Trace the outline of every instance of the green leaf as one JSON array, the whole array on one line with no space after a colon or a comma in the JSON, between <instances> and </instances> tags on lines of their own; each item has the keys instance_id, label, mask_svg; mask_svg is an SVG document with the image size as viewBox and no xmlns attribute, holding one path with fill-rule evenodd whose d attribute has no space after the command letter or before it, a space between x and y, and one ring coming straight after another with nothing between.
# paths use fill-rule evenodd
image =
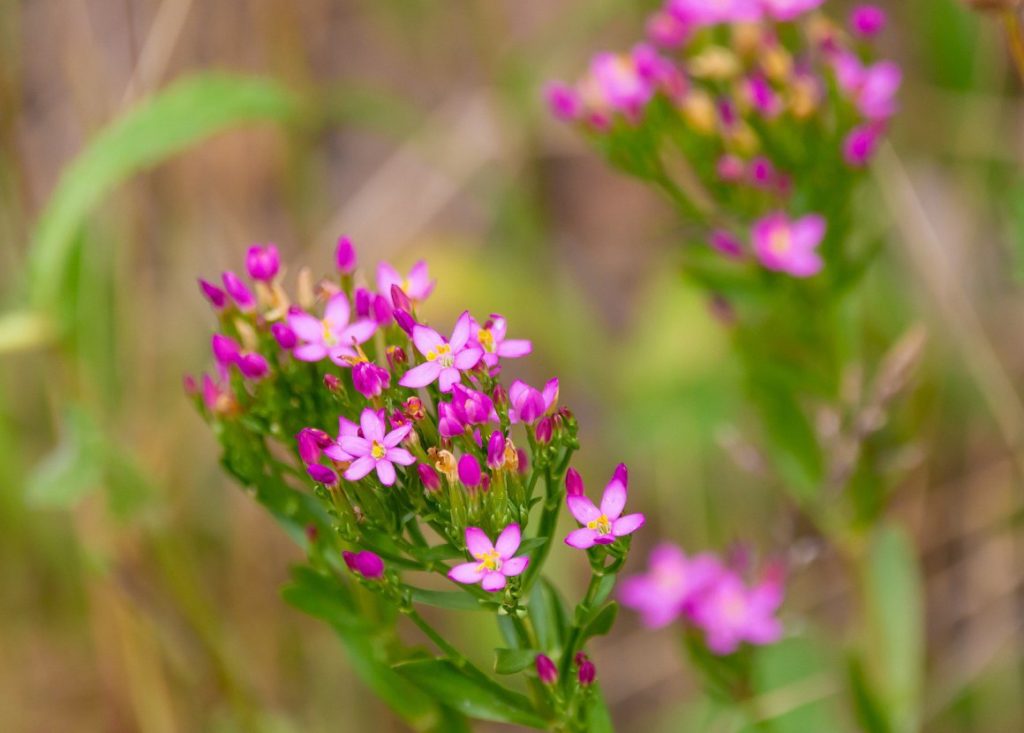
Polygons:
<instances>
[{"instance_id":1,"label":"green leaf","mask_svg":"<svg viewBox=\"0 0 1024 733\"><path fill-rule=\"evenodd\" d=\"M57 447L37 465L28 477L26 485L26 498L29 503L38 507L67 509L75 505L90 491L98 487L102 480L103 456L102 441L98 428L85 410L71 405L65 415L62 425L63 434Z\"/></svg>"},{"instance_id":2,"label":"green leaf","mask_svg":"<svg viewBox=\"0 0 1024 733\"><path fill-rule=\"evenodd\" d=\"M542 729L547 727L547 722L534 711L528 699L497 684L467 675L452 663L446 660L437 659L415 661L395 665L394 670L432 697L468 716L488 721L515 724Z\"/></svg>"},{"instance_id":3,"label":"green leaf","mask_svg":"<svg viewBox=\"0 0 1024 733\"><path fill-rule=\"evenodd\" d=\"M602 608L594 614L589 622L584 629L583 634L583 640L607 634L613 626L617 617L619 608L619 604L613 601Z\"/></svg>"},{"instance_id":4,"label":"green leaf","mask_svg":"<svg viewBox=\"0 0 1024 733\"><path fill-rule=\"evenodd\" d=\"M759 409L763 423L765 437L771 449L771 455L789 490L802 500L813 499L816 495L824 475L824 463L818 441L810 421L797 402L796 397L791 391L775 384L767 384L755 390L754 399Z\"/></svg>"},{"instance_id":5,"label":"green leaf","mask_svg":"<svg viewBox=\"0 0 1024 733\"><path fill-rule=\"evenodd\" d=\"M593 603L596 606L602 604L608 597L614 588L617 578L615 572L602 576L594 596Z\"/></svg>"},{"instance_id":6,"label":"green leaf","mask_svg":"<svg viewBox=\"0 0 1024 733\"><path fill-rule=\"evenodd\" d=\"M505 675L513 674L521 671L534 664L536 658L540 652L533 649L517 649L497 648L495 651L494 671L498 674Z\"/></svg>"},{"instance_id":7,"label":"green leaf","mask_svg":"<svg viewBox=\"0 0 1024 733\"><path fill-rule=\"evenodd\" d=\"M567 617L565 609L557 590L550 583L546 578L542 577L532 590L527 605L530 618L538 637L538 641L542 649L548 652L553 652L560 648L567 624Z\"/></svg>"},{"instance_id":8,"label":"green leaf","mask_svg":"<svg viewBox=\"0 0 1024 733\"><path fill-rule=\"evenodd\" d=\"M824 647L807 638L789 638L775 644L756 648L753 659L753 684L759 699L758 709L775 733L804 733L808 731L827 731L835 733L846 730L837 700L840 687L837 677L822 651Z\"/></svg>"},{"instance_id":9,"label":"green leaf","mask_svg":"<svg viewBox=\"0 0 1024 733\"><path fill-rule=\"evenodd\" d=\"M58 299L67 268L74 237L90 212L118 185L134 174L163 161L202 140L231 127L258 120L282 122L294 117L299 106L298 101L286 88L270 80L217 73L206 73L181 80L140 103L99 133L65 170L39 220L29 255L29 292L32 304L38 308L49 308Z\"/></svg>"},{"instance_id":10,"label":"green leaf","mask_svg":"<svg viewBox=\"0 0 1024 733\"><path fill-rule=\"evenodd\" d=\"M587 729L588 733L614 733L614 726L604 698L596 686L591 689L590 696L586 703L586 713Z\"/></svg>"},{"instance_id":11,"label":"green leaf","mask_svg":"<svg viewBox=\"0 0 1024 733\"><path fill-rule=\"evenodd\" d=\"M529 552L542 546L548 541L548 537L533 537L535 538L530 538L523 541L517 551L518 554L528 554Z\"/></svg>"},{"instance_id":12,"label":"green leaf","mask_svg":"<svg viewBox=\"0 0 1024 733\"><path fill-rule=\"evenodd\" d=\"M868 637L864 670L867 675L869 688L874 691L894 733L907 733L918 730L924 657L922 583L912 543L902 529L893 525L877 528L868 552L864 569L864 584Z\"/></svg>"},{"instance_id":13,"label":"green leaf","mask_svg":"<svg viewBox=\"0 0 1024 733\"><path fill-rule=\"evenodd\" d=\"M453 610L478 611L488 609L478 599L463 591L439 591L410 587L412 599L415 602L431 606Z\"/></svg>"}]
</instances>

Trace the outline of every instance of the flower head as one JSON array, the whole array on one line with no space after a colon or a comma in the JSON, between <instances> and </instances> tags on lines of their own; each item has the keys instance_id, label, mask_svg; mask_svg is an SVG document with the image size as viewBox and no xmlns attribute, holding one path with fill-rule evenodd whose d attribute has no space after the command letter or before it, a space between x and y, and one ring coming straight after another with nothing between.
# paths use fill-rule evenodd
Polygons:
<instances>
[{"instance_id":1,"label":"flower head","mask_svg":"<svg viewBox=\"0 0 1024 733\"><path fill-rule=\"evenodd\" d=\"M261 281L272 281L279 271L280 261L278 250L275 244L270 244L265 247L255 245L249 248L246 257L246 265L248 273L253 279Z\"/></svg>"},{"instance_id":2,"label":"flower head","mask_svg":"<svg viewBox=\"0 0 1024 733\"><path fill-rule=\"evenodd\" d=\"M532 351L532 345L529 340L519 339L506 339L506 332L507 326L505 318L497 314L492 314L488 320L482 325L478 324L475 320L471 320L471 342L480 348L483 353L482 359L486 365L493 367L497 365L500 358L517 358L529 355Z\"/></svg>"},{"instance_id":3,"label":"flower head","mask_svg":"<svg viewBox=\"0 0 1024 733\"><path fill-rule=\"evenodd\" d=\"M854 33L865 38L872 38L883 31L887 23L887 15L883 9L874 5L858 5L850 13L849 24Z\"/></svg>"},{"instance_id":4,"label":"flower head","mask_svg":"<svg viewBox=\"0 0 1024 733\"><path fill-rule=\"evenodd\" d=\"M622 516L627 497L627 480L624 463L620 465L615 474L605 489L599 506L595 506L593 502L583 494L567 494L566 501L570 512L577 521L584 526L570 533L564 540L567 545L580 549L586 549L598 544L610 544L618 538L632 534L644 524L645 518L643 514L637 513Z\"/></svg>"},{"instance_id":5,"label":"flower head","mask_svg":"<svg viewBox=\"0 0 1024 733\"><path fill-rule=\"evenodd\" d=\"M724 569L720 561L711 554L701 554L691 558L686 556L680 547L671 544L660 544L650 554L648 572L624 579L618 598L624 605L639 612L645 625L651 628L659 628L669 624L688 611L700 594L713 582L719 578Z\"/></svg>"},{"instance_id":6,"label":"flower head","mask_svg":"<svg viewBox=\"0 0 1024 733\"><path fill-rule=\"evenodd\" d=\"M782 627L775 615L783 600L783 583L781 571L770 569L765 578L752 587L747 587L740 576L732 572L725 572L709 586L692 612L694 622L704 631L708 648L714 653L724 655L733 653L743 641L757 645L772 644L782 636Z\"/></svg>"},{"instance_id":7,"label":"flower head","mask_svg":"<svg viewBox=\"0 0 1024 733\"><path fill-rule=\"evenodd\" d=\"M348 300L344 293L336 293L327 302L323 318L319 319L302 311L291 312L288 316L287 323L302 343L293 350L294 357L302 361L319 361L328 357L337 365L348 366L350 359L357 357L356 345L366 342L374 333L376 326L372 320L362 319L350 324L350 309Z\"/></svg>"},{"instance_id":8,"label":"flower head","mask_svg":"<svg viewBox=\"0 0 1024 733\"><path fill-rule=\"evenodd\" d=\"M452 391L453 386L461 380L461 372L474 368L482 357L482 350L469 343L471 318L467 310L457 320L450 340L445 339L431 328L417 324L413 329L412 338L417 350L426 358L425 362L410 369L398 382L403 386L413 388L423 387L438 380L440 390L446 393Z\"/></svg>"},{"instance_id":9,"label":"flower head","mask_svg":"<svg viewBox=\"0 0 1024 733\"><path fill-rule=\"evenodd\" d=\"M522 422L531 424L545 414L553 410L557 403L559 392L559 381L557 377L548 381L542 391L537 390L524 382L517 380L510 385L508 393L509 405L509 418L512 423Z\"/></svg>"},{"instance_id":10,"label":"flower head","mask_svg":"<svg viewBox=\"0 0 1024 733\"><path fill-rule=\"evenodd\" d=\"M475 527L468 527L465 532L466 548L475 561L459 564L450 570L448 577L454 581L466 584L480 583L484 590L495 592L505 587L507 578L520 575L526 568L530 558L523 556L514 557L521 543L521 532L518 524L510 524L503 529L498 538L493 544L482 529Z\"/></svg>"},{"instance_id":11,"label":"flower head","mask_svg":"<svg viewBox=\"0 0 1024 733\"><path fill-rule=\"evenodd\" d=\"M782 213L773 213L755 222L752 234L753 249L763 266L769 269L788 273L797 277L807 277L818 273L824 265L816 250L824 238L826 223L823 217L813 214L791 221Z\"/></svg>"},{"instance_id":12,"label":"flower head","mask_svg":"<svg viewBox=\"0 0 1024 733\"><path fill-rule=\"evenodd\" d=\"M358 392L368 399L378 396L390 386L391 374L375 363L361 358L353 364L352 373L353 385Z\"/></svg>"},{"instance_id":13,"label":"flower head","mask_svg":"<svg viewBox=\"0 0 1024 733\"><path fill-rule=\"evenodd\" d=\"M763 15L761 3L757 0L669 0L666 10L682 21L699 26L726 23L755 22L760 20Z\"/></svg>"},{"instance_id":14,"label":"flower head","mask_svg":"<svg viewBox=\"0 0 1024 733\"><path fill-rule=\"evenodd\" d=\"M387 487L393 485L396 479L394 463L404 466L415 464L415 459L409 451L399 446L412 430L412 425L406 425L385 433L386 427L382 413L366 407L360 415L360 435L343 435L339 437L338 444L342 451L352 457L352 462L343 475L348 481L358 481L375 469L380 482Z\"/></svg>"},{"instance_id":15,"label":"flower head","mask_svg":"<svg viewBox=\"0 0 1024 733\"><path fill-rule=\"evenodd\" d=\"M427 264L421 260L414 264L407 277L403 277L393 266L386 262L379 263L377 271L377 291L382 295L391 298L392 286L398 286L413 302L421 302L427 299L434 289L436 281L430 279Z\"/></svg>"}]
</instances>

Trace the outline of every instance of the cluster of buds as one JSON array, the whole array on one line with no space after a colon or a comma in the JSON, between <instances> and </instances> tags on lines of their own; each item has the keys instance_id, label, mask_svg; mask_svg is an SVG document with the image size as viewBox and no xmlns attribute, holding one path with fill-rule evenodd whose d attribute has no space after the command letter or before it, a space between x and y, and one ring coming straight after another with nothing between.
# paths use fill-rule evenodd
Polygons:
<instances>
[{"instance_id":1,"label":"cluster of buds","mask_svg":"<svg viewBox=\"0 0 1024 733\"><path fill-rule=\"evenodd\" d=\"M714 654L727 655L735 653L742 643L765 645L778 641L782 634L782 625L775 616L783 600L784 573L780 565L769 565L755 583L747 583L740 563L727 563L709 552L689 557L677 545L661 544L651 552L648 572L625 579L620 590L620 599L624 605L639 612L644 623L651 628L660 628L681 619L692 628L703 634L705 644Z\"/></svg>"},{"instance_id":2,"label":"cluster of buds","mask_svg":"<svg viewBox=\"0 0 1024 733\"><path fill-rule=\"evenodd\" d=\"M703 230L700 237L711 249L740 265L750 262L794 277L809 277L820 272L829 257L821 255L826 237L838 237L823 214L874 154L896 108L895 99L902 73L896 63L872 60L872 39L884 29L887 15L879 8L867 5L854 8L844 29L818 10L824 0L669 0L648 20L647 39L626 53L599 53L576 84L551 83L546 95L553 115L577 126L613 163L663 189Z\"/></svg>"},{"instance_id":3,"label":"cluster of buds","mask_svg":"<svg viewBox=\"0 0 1024 733\"><path fill-rule=\"evenodd\" d=\"M508 361L531 354L531 341L516 338L501 314L478 319L463 311L450 330L439 331L419 319L418 308L435 289L426 264L418 262L406 277L386 262L377 266L375 287L360 279L351 242L344 237L337 245L335 274L316 282L306 269L298 273L295 299L286 290L277 248L254 246L245 258L249 278L226 271L217 285L200 279L200 288L218 315L218 329L212 340L215 374L186 380L200 410L216 428L226 467L279 516L293 514L308 525L304 535L314 555L341 560L328 567L347 568L355 583L404 613L413 614L424 592L410 584L407 571L440 574L452 585L448 595L468 594L472 603L522 622L527 643L533 637L530 595L555 538L558 516L565 505L582 526L564 537L564 544L585 551L594 575L590 591L573 617L579 625L562 642L544 651L561 657L561 669L569 669L586 642L588 621L607 606L607 576L615 576L627 556L630 535L644 524L643 514L624 514L628 472L620 465L597 506L584 496L582 480L569 464L578 442L574 415L559 403L559 379L534 386L520 379L503 381ZM583 655L576 686L549 695L566 705L562 717L584 715L571 700L594 682L593 664ZM557 678L557 666L546 656L537 658L540 679Z\"/></svg>"}]
</instances>

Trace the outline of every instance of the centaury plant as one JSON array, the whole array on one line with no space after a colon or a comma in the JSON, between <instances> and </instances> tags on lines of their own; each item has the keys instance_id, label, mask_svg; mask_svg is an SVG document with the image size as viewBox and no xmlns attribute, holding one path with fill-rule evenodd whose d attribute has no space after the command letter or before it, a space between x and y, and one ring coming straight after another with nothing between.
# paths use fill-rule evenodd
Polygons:
<instances>
[{"instance_id":1,"label":"centaury plant","mask_svg":"<svg viewBox=\"0 0 1024 733\"><path fill-rule=\"evenodd\" d=\"M599 730L610 725L585 647L589 638L610 631L618 607L609 597L643 515L625 513L628 480L625 465L618 467L598 506L584 498L582 482L569 463L577 447L577 424L571 412L558 404L557 378L538 389L521 381L502 382L503 362L531 354L531 341L510 337L505 319L497 314L478 321L464 311L448 333L418 322L417 309L435 288L425 263L417 263L407 277L381 262L373 290L360 284L353 245L344 238L338 243L335 274L316 283L306 269L299 271L294 297L283 288L278 252L273 245L251 247L246 262L249 279L225 271L218 285L201 279L199 286L217 314L218 330L211 339L216 371L185 383L222 446L224 466L308 549L308 562L297 570L285 596L300 608L329 622L341 635L357 670L397 712L419 729L460 730L472 717L563 731ZM457 613L494 616L506 645L496 650L492 675L473 662L481 650L463 651L419 612L424 604ZM591 579L584 598L570 611L542 571L552 546L583 549L589 558ZM403 615L420 629L435 649L433 654L401 642L396 625ZM565 503L581 526L560 541L555 526ZM496 675L521 675L528 695L501 682Z\"/></svg>"}]
</instances>

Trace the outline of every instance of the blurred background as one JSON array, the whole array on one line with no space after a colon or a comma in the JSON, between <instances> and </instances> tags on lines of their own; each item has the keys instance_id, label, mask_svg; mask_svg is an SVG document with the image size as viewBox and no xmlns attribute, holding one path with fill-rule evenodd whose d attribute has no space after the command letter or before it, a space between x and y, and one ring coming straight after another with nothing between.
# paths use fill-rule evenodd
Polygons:
<instances>
[{"instance_id":1,"label":"blurred background","mask_svg":"<svg viewBox=\"0 0 1024 733\"><path fill-rule=\"evenodd\" d=\"M534 382L560 375L562 400L580 416L583 449L576 464L591 487L601 486L620 459L631 465L632 501L655 518L635 544L634 571L656 538L670 538L692 551L744 543L765 557L785 556L793 569L785 616L790 629L842 641L851 596L818 538L793 515L761 465L724 325L677 267L678 221L647 188L608 169L572 132L547 118L539 92L546 78L574 78L595 50L632 45L652 4L619 0L237 0L9 0L0 5L0 519L0 728L7 733L47 731L349 731L405 729L354 678L330 630L284 604L278 591L299 554L276 525L220 472L214 440L181 392L181 375L205 369L212 320L194 281L240 265L248 244L276 241L294 273L302 263L327 271L337 236L352 235L366 269L384 257L403 267L426 257L440 285L425 315L442 324L463 308L506 314L513 336L533 338L534 354L516 373ZM889 245L867 284L864 304L890 324L877 338L891 340L918 323L930 333L925 359L897 426L909 448L894 459L900 485L891 512L913 529L925 579L927 657L924 728L929 731L1024 731L1024 596L1022 348L1024 252L1024 107L997 16L976 16L957 0L882 2L893 18L883 48L908 72L892 145L857 204L864 231L886 235ZM649 633L624 614L615 634L595 645L592 655L621 731L733 730L709 718L671 632ZM811 680L778 705L843 704L828 680ZM555 552L555 570L568 590L582 592L582 558ZM850 365L854 387L874 365ZM451 631L490 640L491 628Z\"/></svg>"}]
</instances>

